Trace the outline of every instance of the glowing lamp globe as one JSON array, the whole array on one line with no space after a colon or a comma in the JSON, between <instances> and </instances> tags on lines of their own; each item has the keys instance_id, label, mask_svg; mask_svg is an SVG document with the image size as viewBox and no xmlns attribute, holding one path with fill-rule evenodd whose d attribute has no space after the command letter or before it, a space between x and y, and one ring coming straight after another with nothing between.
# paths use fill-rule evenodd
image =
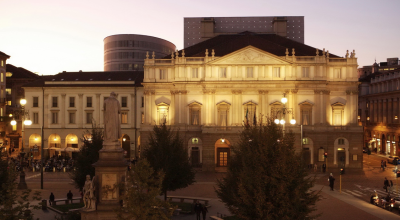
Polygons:
<instances>
[{"instance_id":1,"label":"glowing lamp globe","mask_svg":"<svg viewBox=\"0 0 400 220\"><path fill-rule=\"evenodd\" d=\"M29 126L30 124L31 126L32 122L31 120L26 120L25 119L24 124Z\"/></svg>"},{"instance_id":2,"label":"glowing lamp globe","mask_svg":"<svg viewBox=\"0 0 400 220\"><path fill-rule=\"evenodd\" d=\"M11 123L11 125L15 126L17 123L15 120L12 120Z\"/></svg>"},{"instance_id":3,"label":"glowing lamp globe","mask_svg":"<svg viewBox=\"0 0 400 220\"><path fill-rule=\"evenodd\" d=\"M279 124L279 119L275 119L274 122L277 124Z\"/></svg>"},{"instance_id":4,"label":"glowing lamp globe","mask_svg":"<svg viewBox=\"0 0 400 220\"><path fill-rule=\"evenodd\" d=\"M285 104L287 103L287 98L285 97L284 96L281 100L282 103Z\"/></svg>"},{"instance_id":5,"label":"glowing lamp globe","mask_svg":"<svg viewBox=\"0 0 400 220\"><path fill-rule=\"evenodd\" d=\"M291 125L296 124L296 120L295 119L291 119L290 122L290 124L293 124Z\"/></svg>"},{"instance_id":6,"label":"glowing lamp globe","mask_svg":"<svg viewBox=\"0 0 400 220\"><path fill-rule=\"evenodd\" d=\"M280 122L280 124L283 124L281 125L285 124L285 120L283 119L281 119Z\"/></svg>"}]
</instances>

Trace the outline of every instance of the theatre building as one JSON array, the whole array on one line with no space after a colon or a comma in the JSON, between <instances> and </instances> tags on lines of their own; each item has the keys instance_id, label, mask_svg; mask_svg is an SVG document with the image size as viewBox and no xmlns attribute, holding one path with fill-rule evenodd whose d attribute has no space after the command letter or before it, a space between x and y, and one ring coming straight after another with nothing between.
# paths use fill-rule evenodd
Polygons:
<instances>
[{"instance_id":1,"label":"theatre building","mask_svg":"<svg viewBox=\"0 0 400 220\"><path fill-rule=\"evenodd\" d=\"M302 154L307 164L325 164L324 152L328 153L327 161L328 167L362 168L363 129L357 122L358 89L357 60L354 52L343 51L344 57L331 54L325 49L321 50L275 34L258 34L250 32L243 32L238 34L220 35L181 50L161 59L155 59L150 51L145 60L143 85L144 93L144 114L141 129L141 145L145 146L154 125L165 123L180 133L193 166L201 167L204 171L224 171L229 163L231 153L230 148L238 142L240 132L246 119L259 120L263 116L271 116L283 122L285 131L293 130L296 137L295 146L297 151ZM285 117L281 114L283 107L289 112Z\"/></svg>"}]
</instances>

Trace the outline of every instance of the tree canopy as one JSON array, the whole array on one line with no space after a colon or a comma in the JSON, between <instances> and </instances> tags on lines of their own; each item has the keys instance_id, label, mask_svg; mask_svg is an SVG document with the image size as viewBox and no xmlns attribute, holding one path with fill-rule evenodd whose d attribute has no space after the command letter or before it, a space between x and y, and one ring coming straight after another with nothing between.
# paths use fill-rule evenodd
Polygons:
<instances>
[{"instance_id":1,"label":"tree canopy","mask_svg":"<svg viewBox=\"0 0 400 220\"><path fill-rule=\"evenodd\" d=\"M294 143L294 134L290 132L283 135L281 130L271 119L267 119L267 122L263 125L250 126L246 125L240 135L240 141L235 145L231 149L233 153L230 159L226 176L218 182L217 196L222 200L231 212L241 219L251 220L266 219L312 219L311 212L315 210L315 204L319 197L318 193L309 191L314 183L314 179L307 177L308 174L301 160L301 156L295 152Z\"/></svg>"},{"instance_id":2,"label":"tree canopy","mask_svg":"<svg viewBox=\"0 0 400 220\"><path fill-rule=\"evenodd\" d=\"M162 191L166 200L167 195L167 191L174 191L178 189L187 187L194 182L195 173L189 162L188 151L183 145L183 141L179 136L178 132L173 132L164 124L154 126L153 131L149 138L149 144L144 148L143 157L148 160L150 164L157 172L162 170L165 175L162 185Z\"/></svg>"},{"instance_id":3,"label":"tree canopy","mask_svg":"<svg viewBox=\"0 0 400 220\"><path fill-rule=\"evenodd\" d=\"M132 170L128 172L127 180L125 185L120 188L125 189L125 193L122 198L125 203L117 213L120 220L136 219L151 220L169 219L172 215L173 209L168 202L165 202L156 197L161 194L161 187L164 176L163 172L155 172L154 170L147 161L144 159L136 163Z\"/></svg>"},{"instance_id":4,"label":"tree canopy","mask_svg":"<svg viewBox=\"0 0 400 220\"><path fill-rule=\"evenodd\" d=\"M74 165L75 168L70 174L71 179L73 179L75 187L81 189L82 189L85 183L86 179L86 175L90 175L91 177L95 176L95 168L91 165L99 160L99 152L102 148L103 143L103 139L102 137L103 133L102 129L98 128L97 126L93 125L91 132L87 131L91 134L88 136L83 135L83 141L84 145L78 154L75 160Z\"/></svg>"}]
</instances>

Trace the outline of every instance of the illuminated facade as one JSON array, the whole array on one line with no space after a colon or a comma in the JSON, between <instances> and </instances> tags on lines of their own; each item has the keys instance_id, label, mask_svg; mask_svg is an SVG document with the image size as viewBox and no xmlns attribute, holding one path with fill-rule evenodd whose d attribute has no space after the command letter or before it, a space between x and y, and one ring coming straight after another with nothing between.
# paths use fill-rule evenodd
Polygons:
<instances>
[{"instance_id":1,"label":"illuminated facade","mask_svg":"<svg viewBox=\"0 0 400 220\"><path fill-rule=\"evenodd\" d=\"M391 156L400 155L400 147L399 143L400 135L400 65L398 58L388 58L387 62L375 63L371 66L366 66L359 68L360 82L359 110L358 115L360 124L364 125L364 135L365 147L369 147L373 151Z\"/></svg>"},{"instance_id":2,"label":"illuminated facade","mask_svg":"<svg viewBox=\"0 0 400 220\"><path fill-rule=\"evenodd\" d=\"M362 168L362 127L357 124L358 82L357 71L357 59L354 51L344 57L339 57L324 50L320 50L274 34L259 34L246 32L234 35L221 35L172 54L164 59L146 58L144 68L144 96L145 108L144 123L141 127L142 146L147 141L154 125L164 123L179 131L187 148L192 165L201 167L205 171L224 170L229 162L230 146L238 142L238 133L242 128L243 123L252 123L259 120L261 116L272 116L289 122L292 118L296 120L295 125L286 125L284 130L292 130L296 137L295 148L301 152L306 163L322 165L324 161L323 153L328 152L327 167L341 167ZM291 109L294 114L286 114L286 118L275 114L277 108L283 108L281 98L285 95L287 99L286 107ZM300 125L303 125L303 134L301 134Z\"/></svg>"}]
</instances>

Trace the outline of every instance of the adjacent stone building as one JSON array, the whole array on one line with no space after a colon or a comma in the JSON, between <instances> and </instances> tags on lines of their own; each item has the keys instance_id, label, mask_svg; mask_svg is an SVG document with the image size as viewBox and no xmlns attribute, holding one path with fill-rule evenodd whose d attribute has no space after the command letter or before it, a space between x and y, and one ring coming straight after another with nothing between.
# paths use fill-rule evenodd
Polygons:
<instances>
[{"instance_id":1,"label":"adjacent stone building","mask_svg":"<svg viewBox=\"0 0 400 220\"><path fill-rule=\"evenodd\" d=\"M123 134L120 138L121 146L125 151L125 158L134 159L138 153L139 139L139 132L142 114L142 88L141 84L143 77L143 72L139 71L110 71L108 72L63 72L56 75L46 76L41 79L24 86L25 92L25 97L27 101L26 108L32 121L32 125L25 127L25 134L24 147L26 153L36 145L41 150L42 137L44 143L43 148L45 156L61 155L67 155L71 156L83 146L82 138L88 135L92 128L92 124L96 124L103 129L103 105L104 99L108 98L111 92L118 94L118 99L121 105L121 129ZM40 151L34 152L34 157L40 157ZM40 133L43 127L43 135Z\"/></svg>"},{"instance_id":2,"label":"adjacent stone building","mask_svg":"<svg viewBox=\"0 0 400 220\"><path fill-rule=\"evenodd\" d=\"M6 72L6 63L10 56L0 51L0 147L6 146L5 142L6 142L5 136L7 135L5 133L7 125L6 120L7 120L6 113L6 103L7 105L6 98L6 76L5 78ZM3 150L7 150L9 149L5 149Z\"/></svg>"},{"instance_id":3,"label":"adjacent stone building","mask_svg":"<svg viewBox=\"0 0 400 220\"><path fill-rule=\"evenodd\" d=\"M292 130L296 136L295 148L303 154L306 163L322 165L324 161L324 152L328 153L327 163L329 167L362 168L362 127L357 122L358 85L357 62L354 51L344 57L340 57L293 40L274 34L258 34L250 32L245 32L237 34L220 35L176 52L162 59L146 58L144 68L144 123L141 127L141 144L145 146L154 125L165 123L179 132L187 149L192 165L199 166L208 171L223 171L229 163L231 145L237 143L238 135L244 123L250 119L259 120L261 116L271 116L288 122L292 119L297 120L294 125L285 125L285 130ZM286 107L293 114L286 114L285 119L281 114L277 114L284 106L281 97L287 97ZM301 135L301 124L304 130Z\"/></svg>"},{"instance_id":4,"label":"adjacent stone building","mask_svg":"<svg viewBox=\"0 0 400 220\"><path fill-rule=\"evenodd\" d=\"M387 62L375 63L371 66L365 66L358 69L361 82L360 89L358 119L360 124L364 125L364 140L365 146L376 152L392 156L400 156L400 146L399 144L400 136L400 64L398 58L388 58Z\"/></svg>"}]
</instances>

